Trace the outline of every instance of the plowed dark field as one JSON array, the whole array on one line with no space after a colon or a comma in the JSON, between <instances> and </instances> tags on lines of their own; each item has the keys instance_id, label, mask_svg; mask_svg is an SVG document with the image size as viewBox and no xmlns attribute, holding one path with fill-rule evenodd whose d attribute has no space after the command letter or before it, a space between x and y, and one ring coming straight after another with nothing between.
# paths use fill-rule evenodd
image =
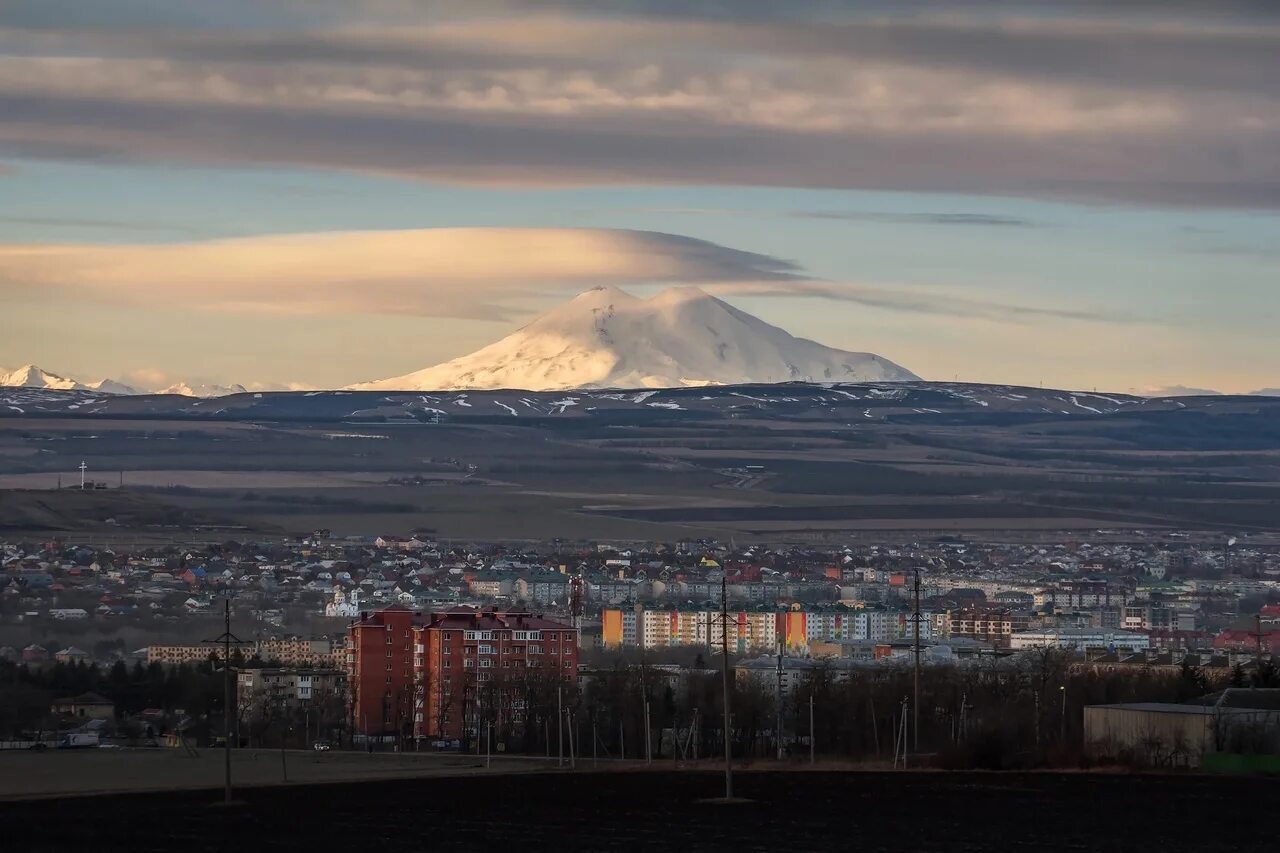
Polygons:
<instances>
[{"instance_id":1,"label":"plowed dark field","mask_svg":"<svg viewBox=\"0 0 1280 853\"><path fill-rule=\"evenodd\" d=\"M242 806L226 809L211 806L221 792L178 792L0 804L8 851L351 850L706 850L885 851L889 853L991 851L1256 851L1276 849L1274 805L1280 795L1280 780L1188 776L1034 775L924 773L740 773L736 792L754 802L726 806L698 802L720 792L723 778L713 773L630 773L443 778L245 790Z\"/></svg>"}]
</instances>

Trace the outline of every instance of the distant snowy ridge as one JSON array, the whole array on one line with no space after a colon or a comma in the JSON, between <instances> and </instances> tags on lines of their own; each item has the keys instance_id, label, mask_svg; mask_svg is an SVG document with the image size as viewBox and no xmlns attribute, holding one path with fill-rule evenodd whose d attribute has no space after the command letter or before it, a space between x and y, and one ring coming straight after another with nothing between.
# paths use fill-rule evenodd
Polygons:
<instances>
[{"instance_id":1,"label":"distant snowy ridge","mask_svg":"<svg viewBox=\"0 0 1280 853\"><path fill-rule=\"evenodd\" d=\"M794 336L693 287L673 287L645 300L614 287L601 287L583 293L495 343L463 357L402 376L348 386L348 390L407 391L517 389L547 391L595 388L650 388L790 382L845 382L918 380L916 375L879 355L842 351Z\"/></svg>"},{"instance_id":2,"label":"distant snowy ridge","mask_svg":"<svg viewBox=\"0 0 1280 853\"><path fill-rule=\"evenodd\" d=\"M227 386L217 384L180 382L158 391L143 390L117 380L107 379L92 381L78 380L54 373L33 365L27 365L12 371L0 370L0 387L17 387L49 390L72 391L94 391L109 395L128 396L151 394L172 394L193 397L215 397L248 392L244 386L238 384Z\"/></svg>"},{"instance_id":3,"label":"distant snowy ridge","mask_svg":"<svg viewBox=\"0 0 1280 853\"><path fill-rule=\"evenodd\" d=\"M46 371L34 365L26 365L15 370L0 375L0 386L7 387L21 387L54 390L97 390L94 385L81 382Z\"/></svg>"},{"instance_id":4,"label":"distant snowy ridge","mask_svg":"<svg viewBox=\"0 0 1280 853\"><path fill-rule=\"evenodd\" d=\"M158 394L205 398L227 396L236 394L249 393L243 385L235 384L228 386L209 383L194 383L180 382L153 393Z\"/></svg>"}]
</instances>

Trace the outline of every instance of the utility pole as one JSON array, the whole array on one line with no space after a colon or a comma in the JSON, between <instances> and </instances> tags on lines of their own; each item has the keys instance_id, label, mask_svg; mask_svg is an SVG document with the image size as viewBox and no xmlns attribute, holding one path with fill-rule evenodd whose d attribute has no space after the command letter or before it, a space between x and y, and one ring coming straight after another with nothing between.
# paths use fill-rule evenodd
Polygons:
<instances>
[{"instance_id":1,"label":"utility pole","mask_svg":"<svg viewBox=\"0 0 1280 853\"><path fill-rule=\"evenodd\" d=\"M781 762L784 758L783 735L783 692L782 688L783 668L783 640L780 636L778 640L776 683L776 708L775 737L777 749L777 759Z\"/></svg>"},{"instance_id":2,"label":"utility pole","mask_svg":"<svg viewBox=\"0 0 1280 853\"><path fill-rule=\"evenodd\" d=\"M563 712L562 687L557 686L557 707L558 729L558 753L557 768L563 767L564 757L564 727Z\"/></svg>"},{"instance_id":3,"label":"utility pole","mask_svg":"<svg viewBox=\"0 0 1280 853\"><path fill-rule=\"evenodd\" d=\"M809 698L809 730L810 762L812 766L815 762L815 750L816 734L815 732L814 695L811 690Z\"/></svg>"},{"instance_id":4,"label":"utility pole","mask_svg":"<svg viewBox=\"0 0 1280 853\"><path fill-rule=\"evenodd\" d=\"M729 645L728 641L727 570L722 576L722 602L721 615L722 637L722 680L724 709L723 710L723 729L725 772L725 800L732 800L732 755L730 722L731 718L731 695L728 653Z\"/></svg>"},{"instance_id":5,"label":"utility pole","mask_svg":"<svg viewBox=\"0 0 1280 853\"><path fill-rule=\"evenodd\" d=\"M646 695L643 704L643 717L645 729L645 757L647 765L651 765L652 761L651 727L650 716L650 705L646 689Z\"/></svg>"},{"instance_id":6,"label":"utility pole","mask_svg":"<svg viewBox=\"0 0 1280 853\"><path fill-rule=\"evenodd\" d=\"M230 595L224 598L224 631L222 635L212 640L203 641L216 646L221 645L223 650L224 696L224 805L229 805L232 801L231 738L231 729L233 694L231 675L232 671L230 652L231 644L242 645L246 644L231 634Z\"/></svg>"},{"instance_id":7,"label":"utility pole","mask_svg":"<svg viewBox=\"0 0 1280 853\"><path fill-rule=\"evenodd\" d=\"M918 566L914 571L914 662L913 685L913 750L919 753L919 730L920 718L919 714L921 649L920 644L920 623L921 619L920 604L920 574Z\"/></svg>"},{"instance_id":8,"label":"utility pole","mask_svg":"<svg viewBox=\"0 0 1280 853\"><path fill-rule=\"evenodd\" d=\"M1064 746L1066 741L1067 697L1066 686L1062 685L1059 689L1061 694L1061 723L1060 739Z\"/></svg>"}]
</instances>

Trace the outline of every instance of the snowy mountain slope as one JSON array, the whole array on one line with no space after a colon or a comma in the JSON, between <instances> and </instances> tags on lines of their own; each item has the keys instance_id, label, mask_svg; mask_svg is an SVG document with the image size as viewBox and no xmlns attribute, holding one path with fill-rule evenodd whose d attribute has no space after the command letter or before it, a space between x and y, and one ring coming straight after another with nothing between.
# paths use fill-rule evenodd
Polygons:
<instances>
[{"instance_id":1,"label":"snowy mountain slope","mask_svg":"<svg viewBox=\"0 0 1280 853\"><path fill-rule=\"evenodd\" d=\"M26 365L13 371L0 375L0 386L7 387L21 387L57 390L95 390L90 386L62 376L48 372L34 365Z\"/></svg>"},{"instance_id":2,"label":"snowy mountain slope","mask_svg":"<svg viewBox=\"0 0 1280 853\"><path fill-rule=\"evenodd\" d=\"M0 370L0 387L20 387L64 391L92 391L119 396L132 396L152 394L169 394L193 397L216 397L248 392L244 386L236 384L228 386L206 383L179 382L159 391L144 390L113 379L105 379L94 381L81 381L47 371L34 365L27 365L12 371Z\"/></svg>"},{"instance_id":3,"label":"snowy mountain slope","mask_svg":"<svg viewBox=\"0 0 1280 853\"><path fill-rule=\"evenodd\" d=\"M90 388L103 393L117 395L137 395L148 393L126 384L112 379L104 379L97 382L88 384Z\"/></svg>"},{"instance_id":4,"label":"snowy mountain slope","mask_svg":"<svg viewBox=\"0 0 1280 853\"><path fill-rule=\"evenodd\" d=\"M247 389L243 386L238 384L227 386L210 383L196 383L180 382L153 393L161 395L178 395L192 397L208 398L226 396L237 394L247 393Z\"/></svg>"},{"instance_id":5,"label":"snowy mountain slope","mask_svg":"<svg viewBox=\"0 0 1280 853\"><path fill-rule=\"evenodd\" d=\"M646 300L612 287L590 289L503 339L466 356L407 375L349 386L350 390L435 390L516 388L541 391L583 388L645 388L785 382L897 381L919 379L913 373L875 354L840 351L790 334L693 287L674 287Z\"/></svg>"}]
</instances>

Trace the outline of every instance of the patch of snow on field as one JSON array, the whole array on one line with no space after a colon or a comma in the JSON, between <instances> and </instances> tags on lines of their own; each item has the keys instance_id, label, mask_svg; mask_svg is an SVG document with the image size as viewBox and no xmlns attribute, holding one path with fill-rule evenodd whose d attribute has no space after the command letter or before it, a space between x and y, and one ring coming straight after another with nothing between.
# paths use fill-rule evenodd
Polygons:
<instances>
[{"instance_id":1,"label":"patch of snow on field","mask_svg":"<svg viewBox=\"0 0 1280 853\"><path fill-rule=\"evenodd\" d=\"M567 397L561 400L554 401L549 404L552 408L558 408L558 414L564 414L568 407L578 406L578 400L571 397Z\"/></svg>"},{"instance_id":2,"label":"patch of snow on field","mask_svg":"<svg viewBox=\"0 0 1280 853\"><path fill-rule=\"evenodd\" d=\"M650 407L672 410L678 410L683 411L684 409L676 403L666 402L654 402L646 404Z\"/></svg>"},{"instance_id":3,"label":"patch of snow on field","mask_svg":"<svg viewBox=\"0 0 1280 853\"><path fill-rule=\"evenodd\" d=\"M512 407L508 405L495 400L493 401L495 405L507 410L513 417L518 417L518 412Z\"/></svg>"},{"instance_id":4,"label":"patch of snow on field","mask_svg":"<svg viewBox=\"0 0 1280 853\"><path fill-rule=\"evenodd\" d=\"M388 439L389 437L385 435L367 434L339 433L328 433L324 436L329 439L365 439L369 440Z\"/></svg>"},{"instance_id":5,"label":"patch of snow on field","mask_svg":"<svg viewBox=\"0 0 1280 853\"><path fill-rule=\"evenodd\" d=\"M644 402L649 398L658 393L657 389L649 391L644 391L636 394L631 398L633 402L638 403Z\"/></svg>"},{"instance_id":6,"label":"patch of snow on field","mask_svg":"<svg viewBox=\"0 0 1280 853\"><path fill-rule=\"evenodd\" d=\"M1077 407L1091 412L1097 414L1103 414L1103 412L1099 409L1085 405L1079 402L1076 396L1073 395L1069 398L1072 404Z\"/></svg>"}]
</instances>

